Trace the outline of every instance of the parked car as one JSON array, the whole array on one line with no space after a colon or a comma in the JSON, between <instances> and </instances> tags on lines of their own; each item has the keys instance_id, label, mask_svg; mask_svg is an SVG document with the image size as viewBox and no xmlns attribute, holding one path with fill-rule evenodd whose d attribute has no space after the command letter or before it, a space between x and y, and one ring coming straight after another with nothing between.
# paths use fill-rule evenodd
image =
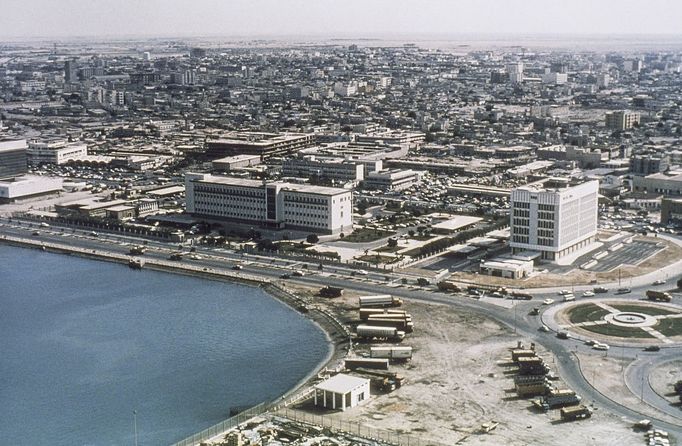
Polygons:
<instances>
[{"instance_id":1,"label":"parked car","mask_svg":"<svg viewBox=\"0 0 682 446\"><path fill-rule=\"evenodd\" d=\"M232 267L233 270L242 270L244 266L237 264Z\"/></svg>"},{"instance_id":2,"label":"parked car","mask_svg":"<svg viewBox=\"0 0 682 446\"><path fill-rule=\"evenodd\" d=\"M595 343L592 347L593 349L598 350L606 351L610 348L608 344L602 343Z\"/></svg>"},{"instance_id":3,"label":"parked car","mask_svg":"<svg viewBox=\"0 0 682 446\"><path fill-rule=\"evenodd\" d=\"M592 291L588 291L590 290L583 292L582 295L584 297L591 297L595 296L595 293Z\"/></svg>"},{"instance_id":4,"label":"parked car","mask_svg":"<svg viewBox=\"0 0 682 446\"><path fill-rule=\"evenodd\" d=\"M595 287L593 290L594 293L607 293L608 291L608 289L604 287Z\"/></svg>"},{"instance_id":5,"label":"parked car","mask_svg":"<svg viewBox=\"0 0 682 446\"><path fill-rule=\"evenodd\" d=\"M291 277L290 274L285 273L280 276L281 279L289 279Z\"/></svg>"},{"instance_id":6,"label":"parked car","mask_svg":"<svg viewBox=\"0 0 682 446\"><path fill-rule=\"evenodd\" d=\"M646 346L648 347L644 348L644 351L651 352L656 352L660 351L660 347L656 345L651 345L653 346Z\"/></svg>"},{"instance_id":7,"label":"parked car","mask_svg":"<svg viewBox=\"0 0 682 446\"><path fill-rule=\"evenodd\" d=\"M305 274L301 271L297 271L299 270L295 271L291 274L294 277L303 277L304 275Z\"/></svg>"}]
</instances>

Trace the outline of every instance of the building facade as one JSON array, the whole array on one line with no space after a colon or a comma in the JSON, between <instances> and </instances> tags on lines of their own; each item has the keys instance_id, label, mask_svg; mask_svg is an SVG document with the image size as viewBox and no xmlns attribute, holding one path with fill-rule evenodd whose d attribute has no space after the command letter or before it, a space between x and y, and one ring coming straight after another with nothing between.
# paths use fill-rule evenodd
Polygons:
<instances>
[{"instance_id":1,"label":"building facade","mask_svg":"<svg viewBox=\"0 0 682 446\"><path fill-rule=\"evenodd\" d=\"M37 141L30 141L28 144L28 155L29 161L33 164L53 164L60 165L70 161L81 159L87 156L87 146L82 143L69 143L66 141L53 141L49 142Z\"/></svg>"},{"instance_id":2,"label":"building facade","mask_svg":"<svg viewBox=\"0 0 682 446\"><path fill-rule=\"evenodd\" d=\"M363 187L367 189L388 190L403 190L411 187L421 180L421 173L413 170L391 169L393 170L385 170L377 172L369 172L363 182Z\"/></svg>"},{"instance_id":3,"label":"building facade","mask_svg":"<svg viewBox=\"0 0 682 446\"><path fill-rule=\"evenodd\" d=\"M282 172L282 176L308 178L315 177L344 182L356 182L364 180L364 167L361 163L339 159L322 158L318 159L314 156L311 155L302 157L286 159L283 163Z\"/></svg>"},{"instance_id":4,"label":"building facade","mask_svg":"<svg viewBox=\"0 0 682 446\"><path fill-rule=\"evenodd\" d=\"M26 140L0 140L0 179L5 179L25 174L28 172L27 149L27 145Z\"/></svg>"},{"instance_id":5,"label":"building facade","mask_svg":"<svg viewBox=\"0 0 682 446\"><path fill-rule=\"evenodd\" d=\"M511 191L511 228L510 245L514 254L523 251L536 251L541 253L541 259L554 261L592 243L597 233L598 181L588 181L581 184L571 185L567 179L554 178L541 183L520 187Z\"/></svg>"},{"instance_id":6,"label":"building facade","mask_svg":"<svg viewBox=\"0 0 682 446\"><path fill-rule=\"evenodd\" d=\"M270 183L254 180L202 174L187 173L186 178L186 209L188 213L200 217L219 220L226 220L279 229L287 229L302 230L327 234L348 233L352 231L352 194L350 190L324 187L274 182Z\"/></svg>"},{"instance_id":7,"label":"building facade","mask_svg":"<svg viewBox=\"0 0 682 446\"><path fill-rule=\"evenodd\" d=\"M625 130L631 128L636 125L640 124L640 114L638 113L627 111L617 111L606 113L605 118L605 124L608 129L617 130Z\"/></svg>"}]
</instances>

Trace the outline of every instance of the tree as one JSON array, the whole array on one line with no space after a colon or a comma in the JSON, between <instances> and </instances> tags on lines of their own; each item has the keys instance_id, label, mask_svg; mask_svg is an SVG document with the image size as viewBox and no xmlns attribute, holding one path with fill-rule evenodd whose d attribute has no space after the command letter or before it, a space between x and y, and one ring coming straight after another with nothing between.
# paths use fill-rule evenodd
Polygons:
<instances>
[{"instance_id":1,"label":"tree","mask_svg":"<svg viewBox=\"0 0 682 446\"><path fill-rule=\"evenodd\" d=\"M368 204L366 200L360 200L357 204L358 213L361 215L363 215L367 212Z\"/></svg>"},{"instance_id":2,"label":"tree","mask_svg":"<svg viewBox=\"0 0 682 446\"><path fill-rule=\"evenodd\" d=\"M408 229L408 234L410 237L414 237L415 233L415 231L411 229L409 231Z\"/></svg>"},{"instance_id":3,"label":"tree","mask_svg":"<svg viewBox=\"0 0 682 446\"><path fill-rule=\"evenodd\" d=\"M315 244L319 242L319 237L315 234L310 234L306 237L306 241L311 244Z\"/></svg>"},{"instance_id":4,"label":"tree","mask_svg":"<svg viewBox=\"0 0 682 446\"><path fill-rule=\"evenodd\" d=\"M277 250L277 247L272 240L268 239L261 239L257 242L256 247L258 251L273 251Z\"/></svg>"},{"instance_id":5,"label":"tree","mask_svg":"<svg viewBox=\"0 0 682 446\"><path fill-rule=\"evenodd\" d=\"M389 245L387 246L393 248L397 246L398 246L398 240L393 238L389 238L387 244Z\"/></svg>"}]
</instances>

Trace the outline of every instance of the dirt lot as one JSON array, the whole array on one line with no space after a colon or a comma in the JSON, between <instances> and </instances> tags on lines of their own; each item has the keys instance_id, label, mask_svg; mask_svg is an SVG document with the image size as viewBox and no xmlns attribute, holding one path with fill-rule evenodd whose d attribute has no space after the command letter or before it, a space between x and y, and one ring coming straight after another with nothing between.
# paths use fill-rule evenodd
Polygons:
<instances>
[{"instance_id":1,"label":"dirt lot","mask_svg":"<svg viewBox=\"0 0 682 446\"><path fill-rule=\"evenodd\" d=\"M530 400L519 400L513 392L513 382L507 362L510 355L509 348L515 346L518 339L513 333L494 322L468 312L455 312L451 308L439 305L408 303L404 307L412 316L416 330L402 342L414 348L414 360L404 365L392 365L390 369L405 376L407 384L392 393L373 397L368 403L344 412L330 412L326 416L345 422L412 435L443 444L505 444L510 445L549 444L642 445L642 439L617 417L596 410L591 419L570 423L557 422L560 412L538 413L532 409ZM327 301L330 308L348 318L356 318L357 299L353 295ZM498 427L487 434L477 434L482 423L499 422ZM553 359L550 353L539 351L551 366ZM361 353L369 347L362 345L355 349Z\"/></svg>"},{"instance_id":2,"label":"dirt lot","mask_svg":"<svg viewBox=\"0 0 682 446\"><path fill-rule=\"evenodd\" d=\"M585 377L604 395L620 404L638 411L644 414L664 420L673 423L679 423L679 419L670 416L648 405L641 402L638 396L631 391L625 384L624 379L624 371L627 366L627 362L620 359L590 354L578 353L581 368ZM651 383L655 381L650 378ZM669 392L672 388L668 386Z\"/></svg>"},{"instance_id":3,"label":"dirt lot","mask_svg":"<svg viewBox=\"0 0 682 446\"><path fill-rule=\"evenodd\" d=\"M680 402L679 398L674 392L673 386L675 382L682 379L682 360L678 360L665 363L660 366L655 368L651 373L649 379L651 386L656 393L662 397L667 399L673 404L679 404Z\"/></svg>"}]
</instances>

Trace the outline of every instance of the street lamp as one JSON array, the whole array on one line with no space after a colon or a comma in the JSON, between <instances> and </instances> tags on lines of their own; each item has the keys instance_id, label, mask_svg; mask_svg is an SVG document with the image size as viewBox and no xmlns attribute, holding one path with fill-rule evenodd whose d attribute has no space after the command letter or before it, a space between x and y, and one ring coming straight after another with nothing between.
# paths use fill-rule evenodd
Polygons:
<instances>
[{"instance_id":1,"label":"street lamp","mask_svg":"<svg viewBox=\"0 0 682 446\"><path fill-rule=\"evenodd\" d=\"M135 410L133 410L134 422L134 445L137 446L138 446L138 442L137 425L136 417L137 415L137 411Z\"/></svg>"}]
</instances>

